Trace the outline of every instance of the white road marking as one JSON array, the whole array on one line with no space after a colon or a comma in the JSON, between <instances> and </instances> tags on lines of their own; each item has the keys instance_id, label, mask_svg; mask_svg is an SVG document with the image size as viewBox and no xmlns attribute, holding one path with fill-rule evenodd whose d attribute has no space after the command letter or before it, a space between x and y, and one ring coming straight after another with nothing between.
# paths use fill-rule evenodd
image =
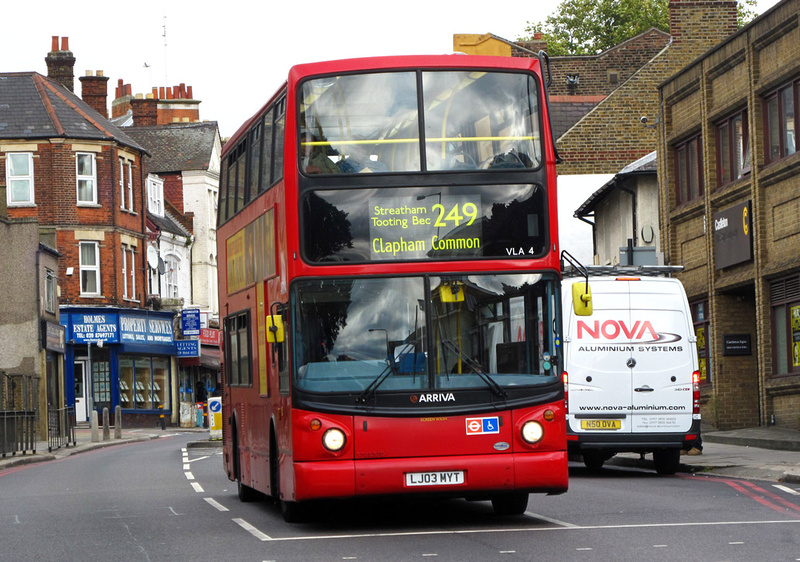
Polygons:
<instances>
[{"instance_id":1,"label":"white road marking","mask_svg":"<svg viewBox=\"0 0 800 562\"><path fill-rule=\"evenodd\" d=\"M209 456L208 455L204 456L198 457L194 459L190 459L183 462L190 462L188 463L194 462L199 460L203 460L209 458Z\"/></svg>"},{"instance_id":2,"label":"white road marking","mask_svg":"<svg viewBox=\"0 0 800 562\"><path fill-rule=\"evenodd\" d=\"M219 511L224 512L229 511L229 509L222 505L218 502L212 498L206 497L204 500Z\"/></svg>"},{"instance_id":3,"label":"white road marking","mask_svg":"<svg viewBox=\"0 0 800 562\"><path fill-rule=\"evenodd\" d=\"M745 543L741 541L736 541L738 542L730 542L727 544L732 545L742 545Z\"/></svg>"},{"instance_id":4,"label":"white road marking","mask_svg":"<svg viewBox=\"0 0 800 562\"><path fill-rule=\"evenodd\" d=\"M576 525L555 519L547 517L546 516L528 511L524 514L543 521L564 527L576 527Z\"/></svg>"},{"instance_id":5,"label":"white road marking","mask_svg":"<svg viewBox=\"0 0 800 562\"><path fill-rule=\"evenodd\" d=\"M184 463L186 464L183 464L183 470L185 471L189 471L190 469L190 465L188 463Z\"/></svg>"},{"instance_id":6,"label":"white road marking","mask_svg":"<svg viewBox=\"0 0 800 562\"><path fill-rule=\"evenodd\" d=\"M204 490L200 484L196 482L191 482L192 487L194 488L195 492L200 493L204 493Z\"/></svg>"},{"instance_id":7,"label":"white road marking","mask_svg":"<svg viewBox=\"0 0 800 562\"><path fill-rule=\"evenodd\" d=\"M635 524L584 526L572 525L565 527L484 529L428 531L420 532L395 532L355 534L302 536L286 537L270 537L260 539L278 542L364 538L451 535L462 535L508 533L515 533L570 532L584 530L658 528L673 527L677 528L746 525L800 525L800 519L793 520L732 521L714 522L653 523L649 524Z\"/></svg>"},{"instance_id":8,"label":"white road marking","mask_svg":"<svg viewBox=\"0 0 800 562\"><path fill-rule=\"evenodd\" d=\"M191 472L187 471L186 470L185 475L188 480L193 480L195 479L193 474Z\"/></svg>"},{"instance_id":9,"label":"white road marking","mask_svg":"<svg viewBox=\"0 0 800 562\"><path fill-rule=\"evenodd\" d=\"M800 495L800 491L790 488L786 486L775 484L777 485L772 485L776 488L786 493L794 495Z\"/></svg>"},{"instance_id":10,"label":"white road marking","mask_svg":"<svg viewBox=\"0 0 800 562\"><path fill-rule=\"evenodd\" d=\"M234 518L233 521L257 538L262 541L268 541L273 539L264 533L260 531L253 526L251 524L240 518Z\"/></svg>"}]
</instances>

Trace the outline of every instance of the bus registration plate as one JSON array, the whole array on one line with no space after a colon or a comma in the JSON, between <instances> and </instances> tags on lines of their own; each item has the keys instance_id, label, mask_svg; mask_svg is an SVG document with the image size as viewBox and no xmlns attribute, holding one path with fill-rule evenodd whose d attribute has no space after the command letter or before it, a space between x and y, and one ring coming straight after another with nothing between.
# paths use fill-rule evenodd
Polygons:
<instances>
[{"instance_id":1,"label":"bus registration plate","mask_svg":"<svg viewBox=\"0 0 800 562\"><path fill-rule=\"evenodd\" d=\"M621 420L581 420L581 429L588 430L617 430L621 429Z\"/></svg>"},{"instance_id":2,"label":"bus registration plate","mask_svg":"<svg viewBox=\"0 0 800 562\"><path fill-rule=\"evenodd\" d=\"M455 485L464 484L465 480L464 471L441 471L437 472L423 472L405 473L406 486L426 486L449 485Z\"/></svg>"}]
</instances>

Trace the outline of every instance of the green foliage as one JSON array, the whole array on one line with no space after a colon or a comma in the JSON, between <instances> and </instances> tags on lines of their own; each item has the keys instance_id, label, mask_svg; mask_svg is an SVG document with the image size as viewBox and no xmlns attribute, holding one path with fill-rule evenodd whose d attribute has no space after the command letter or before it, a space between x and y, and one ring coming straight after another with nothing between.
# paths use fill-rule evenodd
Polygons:
<instances>
[{"instance_id":1,"label":"green foliage","mask_svg":"<svg viewBox=\"0 0 800 562\"><path fill-rule=\"evenodd\" d=\"M531 40L534 34L541 32L548 45L548 54L553 56L598 54L654 27L669 32L669 0L563 0L555 13L548 16L544 22L534 23L528 22L525 31L528 35L518 39L522 41ZM738 23L740 27L752 20L756 15L754 11L756 0L739 0L738 11Z\"/></svg>"}]
</instances>

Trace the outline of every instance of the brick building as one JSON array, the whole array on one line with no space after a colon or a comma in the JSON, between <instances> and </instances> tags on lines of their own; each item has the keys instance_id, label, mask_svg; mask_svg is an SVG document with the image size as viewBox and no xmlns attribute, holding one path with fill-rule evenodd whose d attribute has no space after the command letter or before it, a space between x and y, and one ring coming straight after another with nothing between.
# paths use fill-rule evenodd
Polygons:
<instances>
[{"instance_id":1,"label":"brick building","mask_svg":"<svg viewBox=\"0 0 800 562\"><path fill-rule=\"evenodd\" d=\"M53 37L51 50L47 56L48 78L35 72L3 74L2 119L0 130L0 176L6 179L3 196L6 220L13 225L26 221L37 223L40 242L58 252L56 276L60 290L60 322L66 329L64 398L67 405L75 405L78 421L88 418L90 410L121 405L133 420L141 414L143 419L171 408L173 375L172 314L146 311L145 266L146 216L144 202L142 159L146 149L107 119L105 87L108 80L100 72L82 77L84 100L73 93L75 59L65 38ZM139 395L124 393L125 387L142 385Z\"/></svg>"},{"instance_id":2,"label":"brick building","mask_svg":"<svg viewBox=\"0 0 800 562\"><path fill-rule=\"evenodd\" d=\"M662 246L671 263L686 266L680 278L690 296L702 358L704 383L702 387L703 417L721 429L771 424L800 430L800 249L800 158L796 144L798 129L796 115L800 85L800 0L784 0L665 81L659 88L659 100L663 107L659 132L659 171Z\"/></svg>"},{"instance_id":3,"label":"brick building","mask_svg":"<svg viewBox=\"0 0 800 562\"><path fill-rule=\"evenodd\" d=\"M669 43L669 35L655 28L645 32L597 55L587 56L552 57L550 61L553 80L549 88L553 133L558 138L661 51ZM541 34L536 34L534 41L514 42L489 33L484 35L470 34L456 34L453 39L454 51L470 54L518 57L537 57L540 50L547 51L547 43L541 40Z\"/></svg>"}]
</instances>

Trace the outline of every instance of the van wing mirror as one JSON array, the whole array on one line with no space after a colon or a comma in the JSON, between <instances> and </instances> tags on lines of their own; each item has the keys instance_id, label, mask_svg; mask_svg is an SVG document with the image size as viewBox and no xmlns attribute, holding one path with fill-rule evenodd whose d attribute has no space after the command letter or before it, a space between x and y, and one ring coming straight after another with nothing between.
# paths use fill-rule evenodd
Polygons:
<instances>
[{"instance_id":1,"label":"van wing mirror","mask_svg":"<svg viewBox=\"0 0 800 562\"><path fill-rule=\"evenodd\" d=\"M588 281L586 283L580 282L576 282L572 284L572 298L573 310L577 316L591 316L593 312L591 290Z\"/></svg>"},{"instance_id":2,"label":"van wing mirror","mask_svg":"<svg viewBox=\"0 0 800 562\"><path fill-rule=\"evenodd\" d=\"M267 343L281 343L285 341L285 332L283 318L280 314L274 315L271 314L266 316L267 334Z\"/></svg>"}]
</instances>

